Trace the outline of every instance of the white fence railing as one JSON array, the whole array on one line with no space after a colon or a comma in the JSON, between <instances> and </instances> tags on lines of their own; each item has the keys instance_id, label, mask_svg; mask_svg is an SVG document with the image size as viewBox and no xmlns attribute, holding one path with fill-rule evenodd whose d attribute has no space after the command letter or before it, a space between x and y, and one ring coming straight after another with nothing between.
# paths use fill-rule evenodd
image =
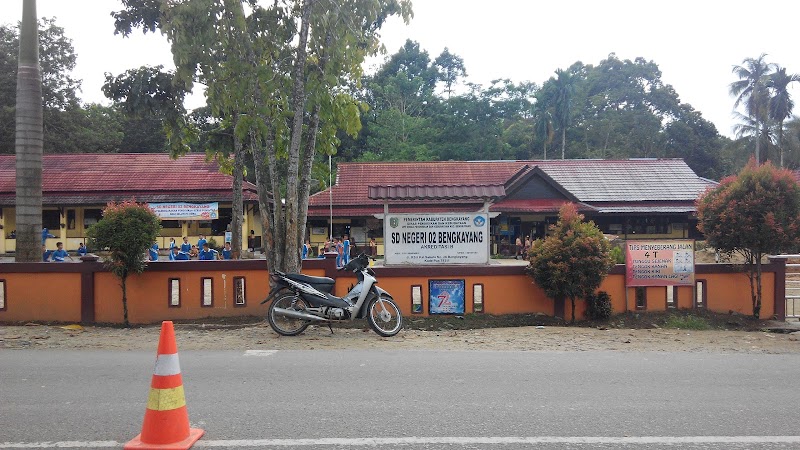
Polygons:
<instances>
[{"instance_id":1,"label":"white fence railing","mask_svg":"<svg viewBox=\"0 0 800 450\"><path fill-rule=\"evenodd\" d=\"M800 319L800 264L794 263L786 264L785 289L786 315L786 319ZM800 260L800 254L784 254L775 256L789 260Z\"/></svg>"}]
</instances>

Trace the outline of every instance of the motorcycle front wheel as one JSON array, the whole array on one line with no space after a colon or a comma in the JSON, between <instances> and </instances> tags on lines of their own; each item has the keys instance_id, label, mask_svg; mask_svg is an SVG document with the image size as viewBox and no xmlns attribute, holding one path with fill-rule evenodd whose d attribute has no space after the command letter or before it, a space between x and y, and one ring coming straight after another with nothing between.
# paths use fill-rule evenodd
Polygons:
<instances>
[{"instance_id":1,"label":"motorcycle front wheel","mask_svg":"<svg viewBox=\"0 0 800 450\"><path fill-rule=\"evenodd\" d=\"M270 305L267 316L270 325L274 331L283 336L294 336L303 332L310 324L310 322L302 319L294 318L279 314L274 309L279 308L294 310L300 312L306 310L307 304L301 297L294 294L287 293L277 297Z\"/></svg>"},{"instance_id":2,"label":"motorcycle front wheel","mask_svg":"<svg viewBox=\"0 0 800 450\"><path fill-rule=\"evenodd\" d=\"M396 335L402 328L402 314L398 306L391 298L384 296L373 298L368 305L367 315L367 319L370 326L376 333L384 337L390 337Z\"/></svg>"}]
</instances>

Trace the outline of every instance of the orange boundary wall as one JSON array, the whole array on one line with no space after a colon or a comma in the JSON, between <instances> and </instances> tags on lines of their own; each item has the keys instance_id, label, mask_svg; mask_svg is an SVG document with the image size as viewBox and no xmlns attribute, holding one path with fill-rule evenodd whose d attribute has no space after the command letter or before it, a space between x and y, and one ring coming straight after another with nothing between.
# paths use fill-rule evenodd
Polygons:
<instances>
[{"instance_id":1,"label":"orange boundary wall","mask_svg":"<svg viewBox=\"0 0 800 450\"><path fill-rule=\"evenodd\" d=\"M212 317L263 316L268 308L260 303L269 292L268 273L263 259L262 260L153 262L143 274L130 276L127 283L129 322L136 324L156 323L164 320L185 320ZM76 263L0 263L0 283L4 288L0 323L35 322L123 323L120 282L98 262ZM465 281L465 314L473 313L473 286L482 284L484 314L539 313L552 316L557 314L558 308L524 272L524 266L495 265L491 266L401 267L375 267L380 286L392 294L406 316L428 315L428 280L455 279ZM719 264L696 265L696 280L704 280L706 296L702 305L712 311L726 313L733 311L746 315L752 314L748 276L735 266ZM785 260L775 260L763 267L761 318L785 319ZM624 266L618 265L604 281L599 289L609 293L615 314L635 310L635 288L629 287L626 307ZM336 271L333 259L304 260L304 274L336 278L335 295L342 295L357 281L352 274ZM666 309L666 287L646 287L646 311L662 311ZM694 308L691 287L678 287L676 299L678 309ZM201 306L201 283L203 278L212 279L212 306ZM245 279L245 305L235 305L233 280L238 277ZM422 313L412 314L411 290L414 285L420 286L423 300ZM180 306L170 306L170 279L180 280ZM584 318L585 302L579 299L576 303L576 320ZM563 306L564 318L570 320L571 305L568 299Z\"/></svg>"}]
</instances>

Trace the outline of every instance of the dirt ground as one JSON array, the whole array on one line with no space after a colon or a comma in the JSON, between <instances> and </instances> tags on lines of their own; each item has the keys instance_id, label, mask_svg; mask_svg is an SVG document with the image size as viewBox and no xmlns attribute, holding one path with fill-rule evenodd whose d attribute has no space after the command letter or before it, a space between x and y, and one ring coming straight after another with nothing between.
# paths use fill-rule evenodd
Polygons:
<instances>
[{"instance_id":1,"label":"dirt ground","mask_svg":"<svg viewBox=\"0 0 800 450\"><path fill-rule=\"evenodd\" d=\"M175 324L176 338L179 350L309 350L370 349L441 350L462 351L466 350L579 351L605 350L630 352L663 351L730 353L785 354L800 352L800 326L788 327L782 323L755 320L739 315L703 314L703 320L710 326L710 330L693 330L665 328L669 314L630 314L616 316L604 324L584 323L568 326L551 317L536 315L493 316L478 314L429 318L412 316L405 318L405 328L395 337L383 338L371 331L362 320L343 327L334 326L333 333L326 327L313 326L297 337L283 337L276 334L262 318L213 319ZM138 326L126 329L117 327L84 327L62 324L24 324L0 326L0 349L65 349L156 350L160 329L160 325Z\"/></svg>"}]
</instances>

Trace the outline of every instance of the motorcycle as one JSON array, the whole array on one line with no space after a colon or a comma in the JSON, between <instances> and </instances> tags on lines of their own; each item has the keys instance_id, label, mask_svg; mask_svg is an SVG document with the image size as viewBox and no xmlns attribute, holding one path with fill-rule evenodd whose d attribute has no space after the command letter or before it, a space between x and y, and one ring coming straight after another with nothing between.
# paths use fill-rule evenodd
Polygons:
<instances>
[{"instance_id":1,"label":"motorcycle","mask_svg":"<svg viewBox=\"0 0 800 450\"><path fill-rule=\"evenodd\" d=\"M326 277L318 277L277 271L270 275L274 286L265 300L261 304L274 300L269 307L267 317L270 325L279 335L292 336L300 334L311 324L327 324L333 333L331 323L350 321L355 319L366 318L371 328L379 335L389 337L396 335L402 328L403 322L402 313L390 294L386 291L376 286L377 280L375 273L369 266L369 257L364 252L337 270L346 270L356 273L358 283L342 298L331 295L336 280Z\"/></svg>"}]
</instances>

